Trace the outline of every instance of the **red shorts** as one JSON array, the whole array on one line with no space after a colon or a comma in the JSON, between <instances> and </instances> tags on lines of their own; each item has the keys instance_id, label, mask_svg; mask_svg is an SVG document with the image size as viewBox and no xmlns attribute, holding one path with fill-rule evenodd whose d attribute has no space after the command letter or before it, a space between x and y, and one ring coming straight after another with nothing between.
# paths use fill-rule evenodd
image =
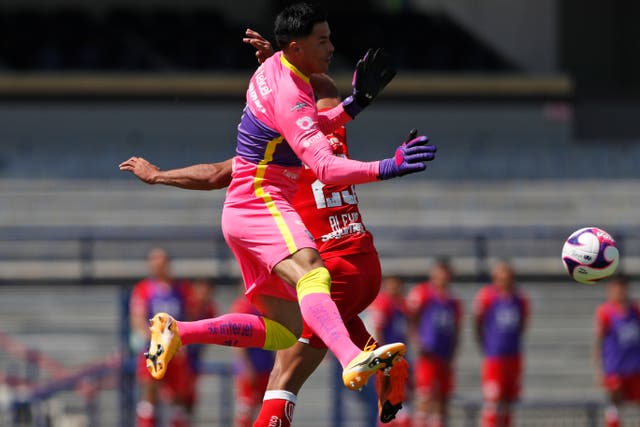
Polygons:
<instances>
[{"instance_id":1,"label":"red shorts","mask_svg":"<svg viewBox=\"0 0 640 427\"><path fill-rule=\"evenodd\" d=\"M450 364L437 357L420 355L414 365L416 394L423 396L428 399L439 400L445 400L449 398L454 387L453 372Z\"/></svg>"},{"instance_id":2,"label":"red shorts","mask_svg":"<svg viewBox=\"0 0 640 427\"><path fill-rule=\"evenodd\" d=\"M603 383L605 389L610 392L620 393L623 400L633 402L640 402L640 373L634 373L636 374L620 375L613 374L605 376Z\"/></svg>"},{"instance_id":3,"label":"red shorts","mask_svg":"<svg viewBox=\"0 0 640 427\"><path fill-rule=\"evenodd\" d=\"M381 280L381 270L379 257L376 251L352 254L338 257L323 258L324 264L330 273L332 281L331 286L331 296L339 311L352 340L358 347L363 348L369 343L371 336L358 315L371 304L379 292ZM301 337L309 340L310 345L316 348L326 348L325 344L317 337L305 323Z\"/></svg>"},{"instance_id":4,"label":"red shorts","mask_svg":"<svg viewBox=\"0 0 640 427\"><path fill-rule=\"evenodd\" d=\"M193 370L188 360L186 351L179 351L171 360L171 368L167 370L166 374L163 379L158 381L152 378L146 367L146 358L141 354L138 359L136 376L139 382L153 381L159 385L161 394L170 400L177 398L183 401L190 402L195 398L196 384L196 379L197 375Z\"/></svg>"},{"instance_id":5,"label":"red shorts","mask_svg":"<svg viewBox=\"0 0 640 427\"><path fill-rule=\"evenodd\" d=\"M519 398L521 386L522 368L522 358L519 354L514 356L491 357L483 359L482 370L482 387L484 399L488 401L514 401Z\"/></svg>"}]
</instances>

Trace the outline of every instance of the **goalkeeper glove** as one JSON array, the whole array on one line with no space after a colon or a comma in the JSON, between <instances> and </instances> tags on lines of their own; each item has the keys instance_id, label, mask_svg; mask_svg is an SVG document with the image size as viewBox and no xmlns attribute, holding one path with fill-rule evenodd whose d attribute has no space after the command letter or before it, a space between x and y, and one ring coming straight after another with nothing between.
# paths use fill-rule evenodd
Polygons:
<instances>
[{"instance_id":1,"label":"goalkeeper glove","mask_svg":"<svg viewBox=\"0 0 640 427\"><path fill-rule=\"evenodd\" d=\"M393 158L384 159L380 161L379 172L378 179L384 180L400 176L425 170L426 166L424 162L434 160L437 148L433 145L426 145L429 140L427 136L421 136L417 137L417 129L412 129L406 142L398 147Z\"/></svg>"},{"instance_id":2,"label":"goalkeeper glove","mask_svg":"<svg viewBox=\"0 0 640 427\"><path fill-rule=\"evenodd\" d=\"M352 86L352 94L343 101L344 110L353 118L361 111L368 106L392 79L396 76L396 71L390 63L390 58L382 48L368 50L363 58L358 61L353 75Z\"/></svg>"}]
</instances>

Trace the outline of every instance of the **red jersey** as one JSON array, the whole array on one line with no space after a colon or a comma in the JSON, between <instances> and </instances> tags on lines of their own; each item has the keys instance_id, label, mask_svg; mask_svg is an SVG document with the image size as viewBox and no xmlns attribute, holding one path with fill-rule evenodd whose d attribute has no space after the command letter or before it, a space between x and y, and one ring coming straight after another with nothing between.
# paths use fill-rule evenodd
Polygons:
<instances>
[{"instance_id":1,"label":"red jersey","mask_svg":"<svg viewBox=\"0 0 640 427\"><path fill-rule=\"evenodd\" d=\"M407 311L405 299L402 297L393 297L382 290L369 307L371 317L373 326L381 336L376 337L383 343L400 342L406 342L407 326Z\"/></svg>"},{"instance_id":2,"label":"red jersey","mask_svg":"<svg viewBox=\"0 0 640 427\"><path fill-rule=\"evenodd\" d=\"M410 315L417 318L417 331L420 345L422 351L436 355L447 361L451 359L454 354L461 322L462 312L462 304L460 300L454 297L448 292L439 290L428 282L424 282L415 286L409 293L407 299L407 304Z\"/></svg>"},{"instance_id":3,"label":"red jersey","mask_svg":"<svg viewBox=\"0 0 640 427\"><path fill-rule=\"evenodd\" d=\"M326 185L319 181L311 170L305 167L298 180L298 189L292 204L313 237L320 253L325 258L340 256L357 253L375 252L372 235L365 229L358 206L358 199L353 185ZM345 128L341 127L327 136L334 154L341 157L348 157Z\"/></svg>"},{"instance_id":4,"label":"red jersey","mask_svg":"<svg viewBox=\"0 0 640 427\"><path fill-rule=\"evenodd\" d=\"M521 354L522 338L528 319L530 311L528 298L515 289L510 292L503 292L494 284L483 287L478 293L475 300L475 314L481 319L482 327L484 354L488 357L508 356Z\"/></svg>"}]
</instances>

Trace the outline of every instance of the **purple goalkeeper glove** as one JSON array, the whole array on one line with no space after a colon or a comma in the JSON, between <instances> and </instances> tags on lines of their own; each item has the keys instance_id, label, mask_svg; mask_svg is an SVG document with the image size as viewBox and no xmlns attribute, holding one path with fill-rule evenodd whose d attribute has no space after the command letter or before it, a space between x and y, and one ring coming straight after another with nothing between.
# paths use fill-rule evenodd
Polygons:
<instances>
[{"instance_id":1,"label":"purple goalkeeper glove","mask_svg":"<svg viewBox=\"0 0 640 427\"><path fill-rule=\"evenodd\" d=\"M396 149L395 156L391 158L380 160L379 172L378 179L384 180L400 176L425 170L426 166L424 162L433 160L435 158L436 148L434 145L426 145L429 140L427 136L422 136L416 137L418 131L414 128L409 135L408 141L404 143Z\"/></svg>"},{"instance_id":2,"label":"purple goalkeeper glove","mask_svg":"<svg viewBox=\"0 0 640 427\"><path fill-rule=\"evenodd\" d=\"M358 61L353 76L352 84L353 90L352 94L343 101L344 110L353 118L371 103L375 98L394 77L396 75L396 71L390 63L390 58L382 48L376 49L368 49L364 57Z\"/></svg>"}]
</instances>

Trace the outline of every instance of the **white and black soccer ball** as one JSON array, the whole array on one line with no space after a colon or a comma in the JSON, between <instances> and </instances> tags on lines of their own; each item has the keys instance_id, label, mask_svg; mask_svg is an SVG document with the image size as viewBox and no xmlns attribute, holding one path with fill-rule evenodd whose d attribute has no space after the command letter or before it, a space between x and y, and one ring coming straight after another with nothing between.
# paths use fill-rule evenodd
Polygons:
<instances>
[{"instance_id":1,"label":"white and black soccer ball","mask_svg":"<svg viewBox=\"0 0 640 427\"><path fill-rule=\"evenodd\" d=\"M567 271L572 278L580 283L591 284L611 276L616 270L619 263L619 253L614 240L609 233L596 227L586 227L573 232L565 241L562 252L562 261Z\"/></svg>"}]
</instances>

